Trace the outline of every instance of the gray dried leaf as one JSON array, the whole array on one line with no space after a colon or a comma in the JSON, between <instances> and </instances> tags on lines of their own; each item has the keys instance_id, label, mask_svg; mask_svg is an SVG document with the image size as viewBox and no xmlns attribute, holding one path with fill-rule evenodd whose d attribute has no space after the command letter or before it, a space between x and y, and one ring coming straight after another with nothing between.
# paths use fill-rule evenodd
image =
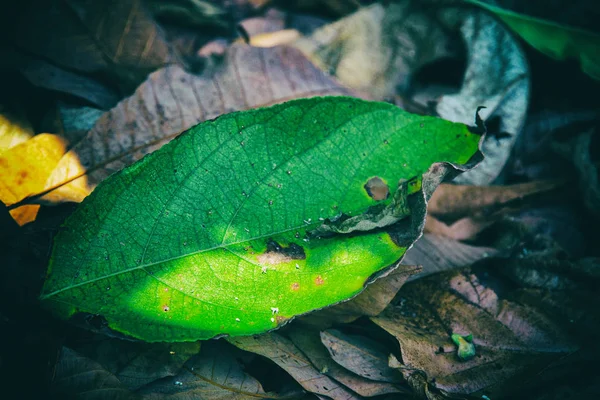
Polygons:
<instances>
[{"instance_id":1,"label":"gray dried leaf","mask_svg":"<svg viewBox=\"0 0 600 400\"><path fill-rule=\"evenodd\" d=\"M304 353L318 370L362 396L369 397L392 393L409 393L408 389L399 385L386 382L374 381L357 375L341 366L332 359L327 350L321 342L319 332L305 329L297 327L289 332L290 338L296 347Z\"/></svg>"},{"instance_id":2,"label":"gray dried leaf","mask_svg":"<svg viewBox=\"0 0 600 400\"><path fill-rule=\"evenodd\" d=\"M363 336L346 334L338 330L333 329L329 329L321 333L321 340L323 344L327 349L333 360L348 370L362 377L376 381L395 383L400 382L400 377L396 371L388 366L388 359L389 353L385 347L371 339Z\"/></svg>"}]
</instances>

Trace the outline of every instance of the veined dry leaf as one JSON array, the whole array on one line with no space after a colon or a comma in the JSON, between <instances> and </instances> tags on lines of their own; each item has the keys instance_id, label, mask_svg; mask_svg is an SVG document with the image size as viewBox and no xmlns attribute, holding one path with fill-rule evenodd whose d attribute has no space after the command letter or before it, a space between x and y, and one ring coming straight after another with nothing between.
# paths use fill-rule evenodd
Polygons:
<instances>
[{"instance_id":1,"label":"veined dry leaf","mask_svg":"<svg viewBox=\"0 0 600 400\"><path fill-rule=\"evenodd\" d=\"M21 115L3 110L0 105L0 154L6 150L26 141L34 135L33 129L28 121Z\"/></svg>"},{"instance_id":2,"label":"veined dry leaf","mask_svg":"<svg viewBox=\"0 0 600 400\"><path fill-rule=\"evenodd\" d=\"M94 340L76 348L79 353L92 359L102 365L106 370L114 375L128 389L134 391L154 381L178 374L181 368L189 359L200 351L200 342L176 343L158 343L150 344L103 337L99 340Z\"/></svg>"},{"instance_id":3,"label":"veined dry leaf","mask_svg":"<svg viewBox=\"0 0 600 400\"><path fill-rule=\"evenodd\" d=\"M448 32L461 36L466 47L467 63L462 86L457 93L443 95L435 108L439 115L448 120L472 124L478 106L488 107L480 114L484 119L499 118L498 130L485 140L483 150L486 158L479 167L459 177L459 182L482 185L492 182L498 175L507 160L514 142L524 121L528 101L529 85L528 71L524 56L516 42L504 26L481 10L449 7L438 4L433 7L414 0L402 0L385 6L378 4L363 8L349 16L317 30L309 37L299 39L294 45L305 53L319 67L337 77L343 84L379 99L391 98L398 93L405 97L410 96L412 79L419 68L437 60L457 56L456 41Z\"/></svg>"},{"instance_id":4,"label":"veined dry leaf","mask_svg":"<svg viewBox=\"0 0 600 400\"><path fill-rule=\"evenodd\" d=\"M92 187L112 173L121 169L162 146L183 131L201 121L211 119L223 113L269 105L295 98L323 95L346 95L351 93L313 66L298 50L284 47L268 49L255 48L244 45L233 45L227 51L222 63L206 70L199 76L188 73L178 66L166 67L150 75L147 81L138 88L134 95L124 100L100 119L86 137L65 155L48 181L46 189L66 187L74 187L74 193L83 193L81 189L87 187L86 178ZM70 197L58 189L50 192L43 200L48 202L81 201L81 196ZM77 170L71 167L73 158L79 158L83 167Z\"/></svg>"},{"instance_id":5,"label":"veined dry leaf","mask_svg":"<svg viewBox=\"0 0 600 400\"><path fill-rule=\"evenodd\" d=\"M84 400L99 400L103 399L120 400L130 400L135 398L134 394L125 388L117 378L112 374L104 369L96 362L80 355L67 347L62 347L60 358L55 368L54 374L51 385L51 390L53 394L62 398L74 398Z\"/></svg>"},{"instance_id":6,"label":"veined dry leaf","mask_svg":"<svg viewBox=\"0 0 600 400\"><path fill-rule=\"evenodd\" d=\"M204 343L201 352L190 359L177 374L171 378L156 381L142 388L139 392L144 400L157 400L161 399L180 400L189 399L218 400L278 399L282 396L275 393L266 393L258 380L244 370L244 366L238 361L242 352L234 347L222 341L209 341Z\"/></svg>"},{"instance_id":7,"label":"veined dry leaf","mask_svg":"<svg viewBox=\"0 0 600 400\"><path fill-rule=\"evenodd\" d=\"M394 383L400 383L401 377L397 371L388 366L388 359L389 353L385 347L379 343L365 336L347 334L335 329L328 329L320 333L322 343L327 349L333 360L348 370L364 378L376 381Z\"/></svg>"},{"instance_id":8,"label":"veined dry leaf","mask_svg":"<svg viewBox=\"0 0 600 400\"><path fill-rule=\"evenodd\" d=\"M380 316L371 318L375 323L399 340L402 357L400 370L408 380L416 373L424 373L432 386L454 395L486 395L492 398L509 395L521 387L514 382L523 382L541 372L552 363L560 360L577 349L570 338L546 315L531 307L500 298L492 289L479 281L476 275L467 271L442 274L417 281L405 286L402 293L404 301L400 305L386 309ZM450 339L452 332L464 336L472 334L476 353L475 357L467 361L457 358L457 349Z\"/></svg>"},{"instance_id":9,"label":"veined dry leaf","mask_svg":"<svg viewBox=\"0 0 600 400\"><path fill-rule=\"evenodd\" d=\"M288 335L294 344L311 362L319 371L344 385L361 396L370 397L393 393L409 393L408 389L397 384L385 382L376 381L362 377L346 369L334 361L321 341L319 333L320 332L297 327L289 331Z\"/></svg>"},{"instance_id":10,"label":"veined dry leaf","mask_svg":"<svg viewBox=\"0 0 600 400\"><path fill-rule=\"evenodd\" d=\"M40 134L0 154L0 199L5 205L9 206L18 202L28 196L42 190L48 177L67 150L67 142L59 136L50 134ZM25 205L9 211L14 219L21 225L34 220L40 205Z\"/></svg>"},{"instance_id":11,"label":"veined dry leaf","mask_svg":"<svg viewBox=\"0 0 600 400\"><path fill-rule=\"evenodd\" d=\"M359 400L360 397L321 372L314 367L306 356L288 339L276 333L267 333L262 335L250 337L239 337L226 339L231 343L243 350L255 353L264 356L271 360L291 375L303 388L312 393L325 396L334 400Z\"/></svg>"}]
</instances>

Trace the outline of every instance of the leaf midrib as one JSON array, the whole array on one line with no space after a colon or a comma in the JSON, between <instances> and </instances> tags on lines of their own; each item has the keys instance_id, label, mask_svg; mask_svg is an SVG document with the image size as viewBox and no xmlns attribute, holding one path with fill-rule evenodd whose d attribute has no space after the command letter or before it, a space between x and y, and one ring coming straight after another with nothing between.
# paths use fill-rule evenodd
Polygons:
<instances>
[{"instance_id":1,"label":"leaf midrib","mask_svg":"<svg viewBox=\"0 0 600 400\"><path fill-rule=\"evenodd\" d=\"M74 288L80 287L131 272L195 255L204 253L223 248L229 250L227 247L262 239L286 233L300 229L315 228L323 223L318 220L311 223L294 226L286 229L257 236L251 238L227 243L221 243L213 246L154 262L139 265L99 277L75 284L70 285L39 297L43 300ZM344 126L351 123L357 118L369 114L376 114L380 112L388 112L393 109L392 108L383 108L376 110L367 111L356 115L334 128L321 140L310 147L303 150L302 152L291 155L288 159L269 172L269 174L263 177L263 181L268 177L288 164L291 159L298 157L310 150L322 144L340 129ZM161 210L163 211L172 200L178 190L187 180L192 175L197 171L193 168L181 181ZM233 135L223 142L214 150L204 158L197 168L201 168L207 160L209 156L226 144L231 142L236 136ZM256 189L256 186L245 198L234 215L230 220L230 224L247 200ZM412 124L419 123L419 121L410 121L394 130L396 132L403 130ZM144 256L149 245L152 234L151 233L146 244L143 255ZM157 219L153 226L152 233L158 224L159 219ZM270 117L267 122L280 114L278 113ZM245 129L258 125L258 123L247 126ZM213 124L221 118L217 118L209 123ZM193 296L189 296L200 301L204 301ZM313 108L314 106L304 111L304 113ZM344 197L348 194L346 189ZM263 125L266 121L259 123Z\"/></svg>"}]
</instances>

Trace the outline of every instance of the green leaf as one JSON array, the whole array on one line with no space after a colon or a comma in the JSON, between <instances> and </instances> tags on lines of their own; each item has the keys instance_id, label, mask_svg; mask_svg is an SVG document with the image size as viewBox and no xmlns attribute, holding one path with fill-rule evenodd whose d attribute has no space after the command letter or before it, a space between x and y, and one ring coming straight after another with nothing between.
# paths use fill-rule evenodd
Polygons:
<instances>
[{"instance_id":1,"label":"green leaf","mask_svg":"<svg viewBox=\"0 0 600 400\"><path fill-rule=\"evenodd\" d=\"M584 72L596 80L600 80L600 35L596 33L570 26L559 24L553 21L534 17L516 12L476 0L468 0L466 1L489 11L497 16L524 40L535 49L553 58L561 60L574 59L579 61Z\"/></svg>"},{"instance_id":2,"label":"green leaf","mask_svg":"<svg viewBox=\"0 0 600 400\"><path fill-rule=\"evenodd\" d=\"M390 104L340 97L327 97L297 100L267 108L234 113L195 126L164 147L102 182L71 216L57 235L41 299L65 319L79 312L103 315L111 329L148 341L187 341L223 335L249 335L275 329L293 317L355 297L374 276L401 258L407 247L421 234L425 202L444 168L436 162L466 163L478 150L480 135L470 132L465 125L410 114ZM387 212L406 195L413 214L393 227L409 223L410 232L393 230L378 223L375 231L363 231L364 218L351 234L329 233L326 237L315 236L317 229L365 214L380 222L375 211L381 210L390 224L397 222ZM373 200L364 187L373 176L387 183L391 194L387 199Z\"/></svg>"}]
</instances>

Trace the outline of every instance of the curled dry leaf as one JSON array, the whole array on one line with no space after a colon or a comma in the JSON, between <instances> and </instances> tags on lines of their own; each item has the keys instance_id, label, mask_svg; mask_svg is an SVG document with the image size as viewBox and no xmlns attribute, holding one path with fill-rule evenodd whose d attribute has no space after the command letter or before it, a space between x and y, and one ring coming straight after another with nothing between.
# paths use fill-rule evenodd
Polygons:
<instances>
[{"instance_id":1,"label":"curled dry leaf","mask_svg":"<svg viewBox=\"0 0 600 400\"><path fill-rule=\"evenodd\" d=\"M437 114L448 120L472 124L479 105L488 107L481 114L484 119L498 119L497 127L484 143L483 150L486 158L479 167L459 177L459 182L482 185L492 182L499 174L507 160L514 142L524 122L528 102L529 80L526 61L517 43L504 26L481 10L449 7L425 7L421 2L406 0L384 6L379 4L363 8L349 16L317 30L309 37L299 39L294 45L300 49L318 66L336 76L343 83L376 99L386 99L398 94L405 97L411 93L411 81L420 68L435 61L458 55L456 39L449 32L461 35L466 47L466 69L459 93L442 95L435 108Z\"/></svg>"},{"instance_id":2,"label":"curled dry leaf","mask_svg":"<svg viewBox=\"0 0 600 400\"><path fill-rule=\"evenodd\" d=\"M325 396L334 400L358 400L361 398L337 382L315 368L310 361L302 351L296 347L292 341L276 333L269 333L258 336L230 338L228 341L243 350L251 352L267 357L287 372L306 390L312 393Z\"/></svg>"},{"instance_id":3,"label":"curled dry leaf","mask_svg":"<svg viewBox=\"0 0 600 400\"><path fill-rule=\"evenodd\" d=\"M407 388L396 384L369 379L360 376L350 371L334 361L321 341L319 332L298 327L290 330L288 334L294 344L311 362L319 371L335 380L361 396L370 397L393 393L409 393Z\"/></svg>"},{"instance_id":4,"label":"curled dry leaf","mask_svg":"<svg viewBox=\"0 0 600 400\"><path fill-rule=\"evenodd\" d=\"M335 329L329 329L320 333L322 343L326 348L334 361L348 370L364 378L376 381L395 383L400 383L401 377L397 371L388 366L388 359L389 353L384 346L366 336L347 334Z\"/></svg>"},{"instance_id":5,"label":"curled dry leaf","mask_svg":"<svg viewBox=\"0 0 600 400\"><path fill-rule=\"evenodd\" d=\"M398 339L402 356L400 372L408 379L416 373L425 375L432 386L451 394L487 395L491 398L508 395L520 389L514 382L527 382L529 378L539 375L551 364L574 352L578 348L558 325L545 314L532 307L502 299L470 272L466 271L439 275L414 282L403 288L403 302L395 307L390 307L379 316L371 319L378 325ZM472 335L476 351L475 357L465 361L457 357L457 347L451 342L451 334Z\"/></svg>"},{"instance_id":6,"label":"curled dry leaf","mask_svg":"<svg viewBox=\"0 0 600 400\"><path fill-rule=\"evenodd\" d=\"M71 149L61 161L47 182L46 190L51 190L42 200L48 202L81 201L85 196L69 197L63 187L74 187L77 193L83 193L88 186L92 188L109 175L121 169L160 147L178 135L184 130L202 121L212 119L223 113L269 105L296 98L323 95L345 95L350 93L315 67L297 50L284 47L269 49L263 49L240 45L232 45L227 51L222 62L206 70L200 75L194 75L177 66L166 67L152 74L136 91L134 95L124 100L100 119L83 140ZM72 168L75 159L80 159L82 168Z\"/></svg>"},{"instance_id":7,"label":"curled dry leaf","mask_svg":"<svg viewBox=\"0 0 600 400\"><path fill-rule=\"evenodd\" d=\"M450 9L444 15L445 23L459 29L467 47L467 65L463 83L458 93L443 95L435 108L440 117L453 121L469 123L473 118L473 111L480 106L487 107L480 113L483 119L489 121L495 119L499 122L495 128L489 132L482 149L486 159L476 170L457 178L456 182L469 184L484 185L493 181L497 178L508 159L516 139L520 133L525 120L530 88L527 64L523 53L515 39L502 24L484 12L476 11L465 13L463 9Z\"/></svg>"}]
</instances>

